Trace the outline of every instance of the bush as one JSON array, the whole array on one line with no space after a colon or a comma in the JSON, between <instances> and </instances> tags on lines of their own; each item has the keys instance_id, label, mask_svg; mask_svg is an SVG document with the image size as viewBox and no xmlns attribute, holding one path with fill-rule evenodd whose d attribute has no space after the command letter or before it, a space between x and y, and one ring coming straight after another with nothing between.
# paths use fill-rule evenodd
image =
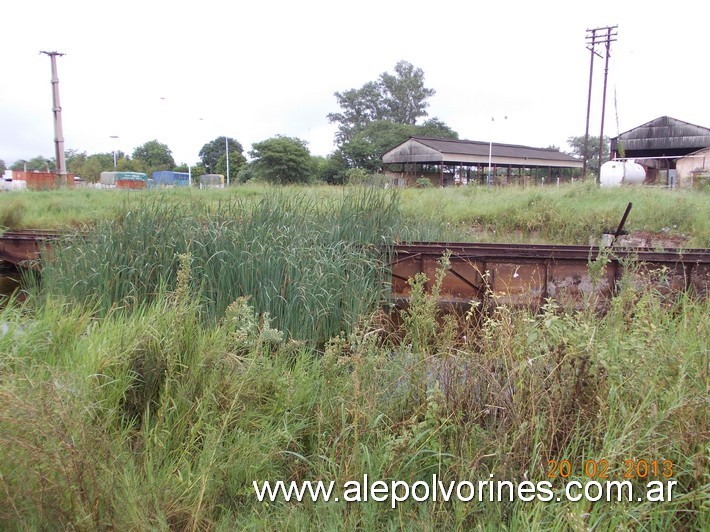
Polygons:
<instances>
[{"instance_id":1,"label":"bush","mask_svg":"<svg viewBox=\"0 0 710 532\"><path fill-rule=\"evenodd\" d=\"M429 178L421 177L416 180L415 185L418 188L433 188L434 186Z\"/></svg>"}]
</instances>

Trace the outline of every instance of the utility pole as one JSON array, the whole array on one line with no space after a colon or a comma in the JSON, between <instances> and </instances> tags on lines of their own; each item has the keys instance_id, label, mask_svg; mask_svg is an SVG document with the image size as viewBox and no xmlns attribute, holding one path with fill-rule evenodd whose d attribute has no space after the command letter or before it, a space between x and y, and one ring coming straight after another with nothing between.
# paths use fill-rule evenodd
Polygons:
<instances>
[{"instance_id":1,"label":"utility pole","mask_svg":"<svg viewBox=\"0 0 710 532\"><path fill-rule=\"evenodd\" d=\"M605 113L608 70L608 65L610 54L610 46L612 41L616 41L618 25L598 28L588 29L586 38L587 44L587 49L591 52L588 96L587 103L587 110L583 158L583 174L586 175L589 126L591 99L594 56L602 57L596 50L597 45L605 45L605 65L602 104L601 127L599 139L598 164L600 173L601 170L603 151L603 144ZM599 179L600 174L596 177Z\"/></svg>"},{"instance_id":2,"label":"utility pole","mask_svg":"<svg viewBox=\"0 0 710 532\"><path fill-rule=\"evenodd\" d=\"M229 157L229 149L228 138L229 137L225 136L225 153L226 163L227 183L227 187L229 187L230 183L230 178Z\"/></svg>"},{"instance_id":3,"label":"utility pole","mask_svg":"<svg viewBox=\"0 0 710 532\"><path fill-rule=\"evenodd\" d=\"M62 125L61 108L59 94L56 56L62 56L65 54L55 51L41 51L40 54L44 54L50 56L51 61L53 104L53 109L55 145L55 158L59 180L63 185L67 185L67 175L64 151L64 142Z\"/></svg>"}]
</instances>

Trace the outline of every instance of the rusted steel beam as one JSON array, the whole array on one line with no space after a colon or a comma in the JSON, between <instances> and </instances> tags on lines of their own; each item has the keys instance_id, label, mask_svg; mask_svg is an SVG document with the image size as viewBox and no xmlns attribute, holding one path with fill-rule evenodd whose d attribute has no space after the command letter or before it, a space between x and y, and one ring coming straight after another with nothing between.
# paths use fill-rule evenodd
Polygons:
<instances>
[{"instance_id":1,"label":"rusted steel beam","mask_svg":"<svg viewBox=\"0 0 710 532\"><path fill-rule=\"evenodd\" d=\"M414 254L442 256L447 250L459 256L469 258L521 258L567 260L594 260L605 248L600 248L596 246L577 246L533 244L460 243L444 242L417 242L409 244L398 244L394 246L395 258L399 260ZM636 249L614 249L609 255L610 260L623 259L634 259L647 262L700 263L710 263L710 249L677 249L660 251L650 248L638 248Z\"/></svg>"},{"instance_id":2,"label":"rusted steel beam","mask_svg":"<svg viewBox=\"0 0 710 532\"><path fill-rule=\"evenodd\" d=\"M9 263L18 266L36 261L41 258L41 251L53 241L55 241L62 237L62 233L58 231L38 230L28 230L26 231L8 231L0 235L0 261Z\"/></svg>"},{"instance_id":3,"label":"rusted steel beam","mask_svg":"<svg viewBox=\"0 0 710 532\"><path fill-rule=\"evenodd\" d=\"M634 283L652 285L661 292L673 294L688 289L704 298L710 296L710 249L701 249L656 251L651 249L621 250L602 249L591 246L416 242L394 246L390 268L392 275L392 296L395 301L406 301L411 288L406 280L421 272L433 279L441 257L448 252L451 267L444 278L440 292L442 301L456 304L476 302L522 306L539 307L549 298L577 306L587 305L591 300L602 306L617 290L618 281L624 273L635 276Z\"/></svg>"}]
</instances>

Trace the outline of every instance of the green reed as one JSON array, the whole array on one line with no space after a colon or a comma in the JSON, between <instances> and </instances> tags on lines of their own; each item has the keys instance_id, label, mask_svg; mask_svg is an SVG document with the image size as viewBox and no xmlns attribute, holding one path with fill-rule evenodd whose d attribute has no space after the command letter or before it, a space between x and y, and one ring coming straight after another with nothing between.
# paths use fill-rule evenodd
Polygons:
<instances>
[{"instance_id":1,"label":"green reed","mask_svg":"<svg viewBox=\"0 0 710 532\"><path fill-rule=\"evenodd\" d=\"M123 307L152 300L160 287L174 285L179 254L190 253L194 273L193 282L205 302L205 316L214 321L238 297L247 296L259 313L268 312L276 325L293 338L326 340L377 306L384 286L383 258L399 216L398 195L370 189L349 189L341 195L320 199L303 195L275 193L256 202L234 199L209 206L148 202L123 213L115 221L101 223L90 233L70 237L61 245L57 245L43 272L43 293L61 294L86 303L104 312L116 306Z\"/></svg>"}]
</instances>

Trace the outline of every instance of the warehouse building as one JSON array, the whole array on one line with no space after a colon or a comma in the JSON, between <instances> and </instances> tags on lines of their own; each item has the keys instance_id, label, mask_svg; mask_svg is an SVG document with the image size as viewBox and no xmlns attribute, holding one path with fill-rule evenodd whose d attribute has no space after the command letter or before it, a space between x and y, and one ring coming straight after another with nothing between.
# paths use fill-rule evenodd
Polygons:
<instances>
[{"instance_id":1,"label":"warehouse building","mask_svg":"<svg viewBox=\"0 0 710 532\"><path fill-rule=\"evenodd\" d=\"M678 186L690 186L700 183L710 172L710 161L707 148L710 148L710 129L666 116L663 116L625 132L611 139L610 151L612 159L626 160L631 159L645 168L646 172L645 184L667 186L672 188Z\"/></svg>"}]
</instances>

